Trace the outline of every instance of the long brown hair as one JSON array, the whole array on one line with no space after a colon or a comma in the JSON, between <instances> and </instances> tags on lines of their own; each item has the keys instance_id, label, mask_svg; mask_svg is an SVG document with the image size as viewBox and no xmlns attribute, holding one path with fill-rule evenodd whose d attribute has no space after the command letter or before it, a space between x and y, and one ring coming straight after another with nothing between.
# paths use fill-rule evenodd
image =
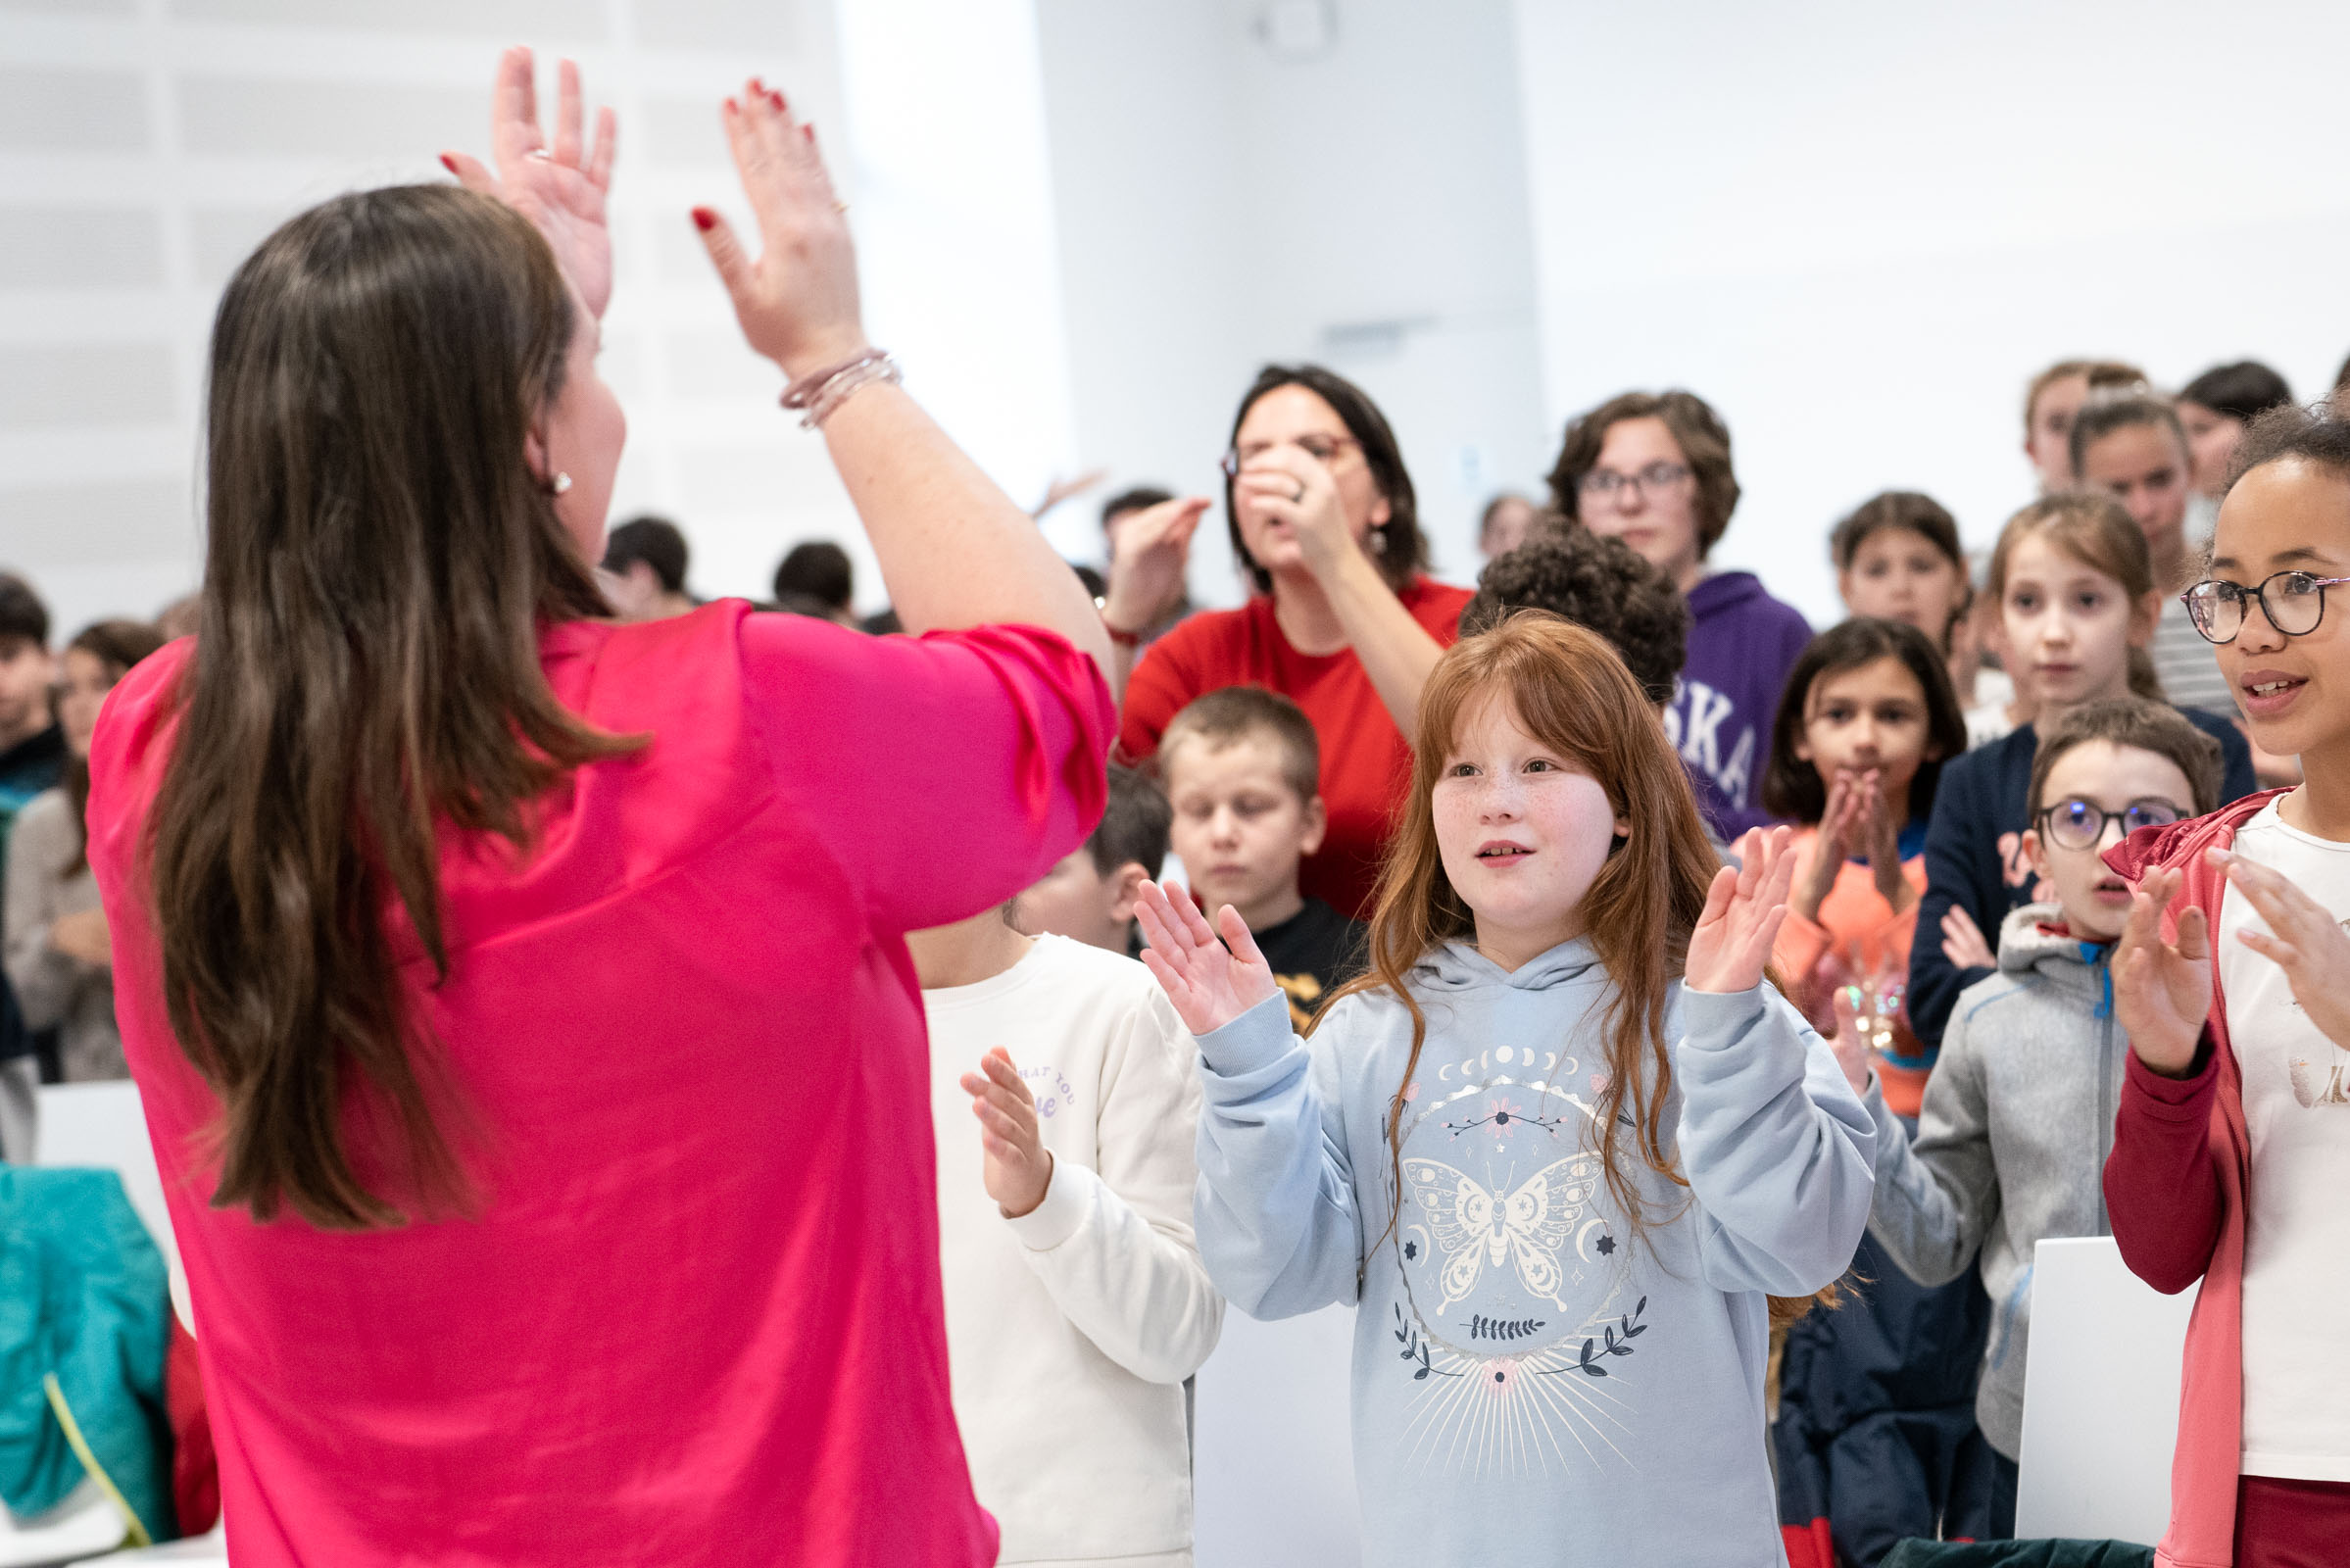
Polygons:
<instances>
[{"instance_id":1,"label":"long brown hair","mask_svg":"<svg viewBox=\"0 0 2350 1568\"><path fill-rule=\"evenodd\" d=\"M1410 794L1377 884L1366 973L1327 996L1308 1033L1342 996L1383 990L1406 1008L1412 1027L1410 1051L1388 1110L1393 1230L1399 1216L1401 1111L1426 1039L1426 1018L1406 981L1410 968L1446 942L1474 936L1474 916L1444 871L1434 824L1432 794L1464 717L1479 704L1498 696L1510 702L1522 728L1601 783L1612 810L1632 827L1612 850L1581 904L1585 930L1615 990L1606 1014L1608 1078L1593 1109L1606 1186L1636 1241L1653 1218L1628 1168L1622 1130L1631 1128L1638 1159L1679 1188L1689 1183L1665 1146L1664 1108L1674 1083L1666 1012L1720 858L1708 838L1689 778L1645 695L1607 641L1547 612L1524 610L1456 644L1440 659L1421 692ZM1815 1304L1837 1305L1841 1289L1834 1284L1809 1298L1768 1298L1774 1327L1795 1321Z\"/></svg>"},{"instance_id":2,"label":"long brown hair","mask_svg":"<svg viewBox=\"0 0 2350 1568\"><path fill-rule=\"evenodd\" d=\"M157 626L125 618L99 621L82 630L67 646L66 653L81 652L98 661L107 669L110 690L128 670L161 648L165 640ZM70 805L76 837L74 854L58 875L62 882L78 876L87 866L86 813L90 790L90 774L87 757L69 757L60 781Z\"/></svg>"},{"instance_id":3,"label":"long brown hair","mask_svg":"<svg viewBox=\"0 0 2350 1568\"><path fill-rule=\"evenodd\" d=\"M466 1176L434 1113L451 1111L429 1031L405 993L392 931L404 919L441 980L450 972L439 882L438 826L528 843L529 804L570 767L643 744L595 732L560 706L541 669L537 635L543 623L609 612L523 453L531 422L560 391L574 308L549 249L528 222L491 199L443 185L346 194L290 220L242 265L222 296L213 332L208 414L208 557L199 636L181 685L175 745L151 816L151 881L171 1022L182 1049L221 1099L220 1176L212 1200L269 1221L283 1204L321 1228L365 1228L410 1218L355 1168L345 1116L363 1108L387 1156L382 1185L410 1190L419 1210L466 1199Z\"/></svg>"},{"instance_id":4,"label":"long brown hair","mask_svg":"<svg viewBox=\"0 0 2350 1568\"><path fill-rule=\"evenodd\" d=\"M1593 1110L1608 1190L1636 1236L1651 1218L1628 1166L1634 1156L1678 1186L1687 1182L1665 1146L1664 1107L1673 1081L1666 1019L1671 991L1720 859L1711 847L1688 777L1644 693L1603 638L1545 612L1521 612L1447 650L1421 691L1411 792L1376 890L1367 971L1333 995L1381 990L1400 1003L1413 1021L1410 1054L1391 1103L1387 1126L1395 1187L1398 1194L1403 1099L1425 1043L1426 1019L1406 981L1412 967L1447 941L1472 937L1475 917L1444 872L1431 798L1464 717L1487 699L1507 700L1525 730L1601 783L1613 811L1633 824L1599 870L1581 906L1587 935L1615 987L1607 1017L1607 1082ZM1621 1148L1629 1128L1635 1151Z\"/></svg>"}]
</instances>

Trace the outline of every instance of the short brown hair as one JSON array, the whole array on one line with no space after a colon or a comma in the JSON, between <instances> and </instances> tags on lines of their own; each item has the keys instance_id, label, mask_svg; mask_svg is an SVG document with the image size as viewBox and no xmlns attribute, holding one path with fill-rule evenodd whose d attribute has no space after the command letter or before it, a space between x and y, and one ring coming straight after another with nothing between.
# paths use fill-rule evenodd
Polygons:
<instances>
[{"instance_id":1,"label":"short brown hair","mask_svg":"<svg viewBox=\"0 0 2350 1568\"><path fill-rule=\"evenodd\" d=\"M1560 454L1548 478L1554 510L1565 518L1579 522L1580 482L1596 466L1608 429L1619 421L1652 416L1665 422L1694 476L1696 489L1696 531L1700 558L1706 556L1725 531L1741 493L1733 466L1730 431L1715 411L1696 394L1677 389L1658 394L1632 392L1617 395L1572 420L1567 427Z\"/></svg>"},{"instance_id":2,"label":"short brown hair","mask_svg":"<svg viewBox=\"0 0 2350 1568\"><path fill-rule=\"evenodd\" d=\"M2069 433L2069 456L2072 471L2078 480L2090 445L2118 431L2142 425L2169 430L2184 463L2192 453L2172 401L2143 392L2093 392L2077 415Z\"/></svg>"},{"instance_id":3,"label":"short brown hair","mask_svg":"<svg viewBox=\"0 0 2350 1568\"><path fill-rule=\"evenodd\" d=\"M2149 379L2139 368L2122 361L2068 360L2052 365L2035 375L2029 384L2024 416L2027 434L2031 433L2037 403L2046 390L2057 381L2078 375L2086 378L2089 389L2118 388L2140 390L2150 385Z\"/></svg>"},{"instance_id":4,"label":"short brown hair","mask_svg":"<svg viewBox=\"0 0 2350 1568\"><path fill-rule=\"evenodd\" d=\"M1615 650L1654 705L1671 703L1685 659L1690 612L1671 579L1621 540L1597 535L1579 525L1569 530L1545 530L1489 564L1480 576L1477 593L1459 616L1460 635L1469 637L1492 629L1516 612L1544 610L1601 635Z\"/></svg>"},{"instance_id":5,"label":"short brown hair","mask_svg":"<svg viewBox=\"0 0 2350 1568\"><path fill-rule=\"evenodd\" d=\"M1173 752L1184 741L1199 741L1216 750L1258 735L1273 739L1281 755L1283 778L1305 804L1319 796L1319 741L1312 722L1293 700L1260 687L1233 686L1204 693L1178 711L1162 733L1157 750L1159 775L1163 783Z\"/></svg>"},{"instance_id":6,"label":"short brown hair","mask_svg":"<svg viewBox=\"0 0 2350 1568\"><path fill-rule=\"evenodd\" d=\"M2034 826L2042 809L2047 780L2058 760L2071 750L2097 741L2152 753L2175 763L2189 782L2193 813L2203 815L2219 808L2225 768L2221 744L2171 705L2133 697L2087 704L2063 715L2039 735L2028 792L2028 812Z\"/></svg>"}]
</instances>

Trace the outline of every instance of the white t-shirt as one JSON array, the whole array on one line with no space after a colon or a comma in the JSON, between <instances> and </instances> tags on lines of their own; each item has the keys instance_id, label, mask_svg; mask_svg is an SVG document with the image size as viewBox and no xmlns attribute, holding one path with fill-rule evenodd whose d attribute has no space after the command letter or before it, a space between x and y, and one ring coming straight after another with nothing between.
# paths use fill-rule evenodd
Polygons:
<instances>
[{"instance_id":1,"label":"white t-shirt","mask_svg":"<svg viewBox=\"0 0 2350 1568\"><path fill-rule=\"evenodd\" d=\"M1183 1383L1209 1354L1220 1331L1223 1307L1194 1242L1195 1136L1200 1102L1196 1046L1142 963L1056 936L1042 936L1013 967L982 983L923 992L930 1036L946 1321L954 1404L977 1496L1002 1526L1001 1563L1183 1568L1191 1562L1191 1468ZM1006 1049L1037 1101L1040 1132L1055 1162L1046 1197L1034 1211L1009 1221L985 1191L980 1125L958 1081L996 1046Z\"/></svg>"},{"instance_id":2,"label":"white t-shirt","mask_svg":"<svg viewBox=\"0 0 2350 1568\"><path fill-rule=\"evenodd\" d=\"M2238 941L2242 929L2268 929L2249 901L2231 891L2224 901L2219 955L2230 1038L2241 1069L2251 1158L2243 1301L2243 1473L2300 1480L2350 1482L2350 1057L2305 1017L2281 969ZM2281 872L2338 917L2350 911L2350 845L2319 839L2283 823L2274 800L2238 830L2234 853Z\"/></svg>"}]
</instances>

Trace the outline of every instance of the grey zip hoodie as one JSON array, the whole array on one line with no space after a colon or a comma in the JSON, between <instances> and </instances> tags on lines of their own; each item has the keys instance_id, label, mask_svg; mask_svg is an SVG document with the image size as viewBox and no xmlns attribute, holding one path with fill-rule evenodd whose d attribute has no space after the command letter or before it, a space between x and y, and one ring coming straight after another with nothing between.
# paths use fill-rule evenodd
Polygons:
<instances>
[{"instance_id":1,"label":"grey zip hoodie","mask_svg":"<svg viewBox=\"0 0 2350 1568\"><path fill-rule=\"evenodd\" d=\"M1647 1168L1628 1128L1618 1153L1651 1219L1637 1236L1604 1181L1593 1109L1608 1073L1606 1024L1617 990L1589 943L1578 939L1508 972L1457 942L1425 957L1407 980L1428 1026L1415 1066L1406 1009L1386 992L1355 993L1331 1006L1309 1044L1294 1035L1278 995L1199 1040L1204 1101L1198 1138L1197 1238L1211 1278L1243 1312L1270 1320L1344 1301L1356 1304L1351 1414L1366 1568L1513 1568L1587 1562L1745 1568L1783 1560L1763 1440L1768 1294L1808 1295L1846 1268L1867 1218L1873 1136L1825 1043L1769 986L1730 995L1672 989L1666 1024L1674 1070L1660 1127L1686 1189ZM1400 1162L1391 1153L1386 1123L1401 1086Z\"/></svg>"},{"instance_id":2,"label":"grey zip hoodie","mask_svg":"<svg viewBox=\"0 0 2350 1568\"><path fill-rule=\"evenodd\" d=\"M2111 1146L2129 1041L2113 1015L2109 966L2111 947L2041 929L2063 918L2057 906L2041 903L2013 909L2001 925L1997 974L1966 990L1953 1009L1914 1137L1887 1107L1874 1079L1864 1099L1876 1124L1876 1185L1869 1228L1895 1262L1922 1285L1945 1284L1976 1260L1994 1312L1977 1403L1978 1423L1994 1449L2013 1460L2020 1448L2033 1250L2039 1239L2110 1235L2100 1178Z\"/></svg>"}]
</instances>

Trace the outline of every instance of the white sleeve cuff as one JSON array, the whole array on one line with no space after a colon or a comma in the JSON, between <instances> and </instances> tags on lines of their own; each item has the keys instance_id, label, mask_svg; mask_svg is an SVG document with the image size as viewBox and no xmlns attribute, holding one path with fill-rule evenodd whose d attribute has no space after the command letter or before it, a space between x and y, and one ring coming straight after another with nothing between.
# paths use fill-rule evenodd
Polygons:
<instances>
[{"instance_id":1,"label":"white sleeve cuff","mask_svg":"<svg viewBox=\"0 0 2350 1568\"><path fill-rule=\"evenodd\" d=\"M1006 1220L1023 1246L1033 1251L1050 1251L1075 1236L1092 1206L1101 1179L1095 1171L1056 1155L1046 1193L1034 1210Z\"/></svg>"}]
</instances>

